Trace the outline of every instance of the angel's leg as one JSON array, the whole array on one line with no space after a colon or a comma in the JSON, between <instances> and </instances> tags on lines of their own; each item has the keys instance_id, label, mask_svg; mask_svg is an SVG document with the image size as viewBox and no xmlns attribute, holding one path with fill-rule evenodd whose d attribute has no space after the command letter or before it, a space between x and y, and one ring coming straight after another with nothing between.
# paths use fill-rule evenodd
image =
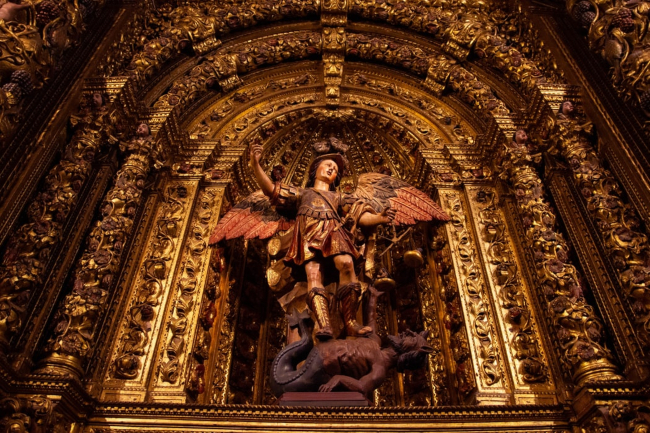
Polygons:
<instances>
[{"instance_id":1,"label":"angel's leg","mask_svg":"<svg viewBox=\"0 0 650 433\"><path fill-rule=\"evenodd\" d=\"M321 265L318 261L313 260L305 264L305 269L307 277L308 295L308 300L309 306L316 318L319 328L315 336L320 340L332 339L333 335L330 323L329 310L329 303L326 291L323 286L322 278Z\"/></svg>"},{"instance_id":2,"label":"angel's leg","mask_svg":"<svg viewBox=\"0 0 650 433\"><path fill-rule=\"evenodd\" d=\"M354 264L352 256L345 254L334 256L334 263L339 273L339 286L337 292L337 296L340 300L343 317L346 328L346 332L348 336L366 336L372 333L372 328L368 327L362 327L356 320L361 294L361 286L354 271Z\"/></svg>"}]
</instances>

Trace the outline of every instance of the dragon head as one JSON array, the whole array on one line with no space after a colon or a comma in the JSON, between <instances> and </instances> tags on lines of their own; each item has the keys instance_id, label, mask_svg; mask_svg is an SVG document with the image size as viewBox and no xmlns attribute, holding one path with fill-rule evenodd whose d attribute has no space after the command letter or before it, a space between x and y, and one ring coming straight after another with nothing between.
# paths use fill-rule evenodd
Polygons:
<instances>
[{"instance_id":1,"label":"dragon head","mask_svg":"<svg viewBox=\"0 0 650 433\"><path fill-rule=\"evenodd\" d=\"M433 348L427 343L428 329L419 333L408 330L396 336L388 336L389 342L398 355L397 366L398 373L407 370L415 370L421 368L425 365L426 356L433 352Z\"/></svg>"}]
</instances>

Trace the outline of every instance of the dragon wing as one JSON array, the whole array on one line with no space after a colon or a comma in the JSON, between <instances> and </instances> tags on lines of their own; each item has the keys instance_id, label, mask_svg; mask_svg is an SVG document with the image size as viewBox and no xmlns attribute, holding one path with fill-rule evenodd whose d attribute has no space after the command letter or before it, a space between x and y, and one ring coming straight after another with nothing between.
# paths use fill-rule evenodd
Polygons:
<instances>
[{"instance_id":1,"label":"dragon wing","mask_svg":"<svg viewBox=\"0 0 650 433\"><path fill-rule=\"evenodd\" d=\"M359 176L357 187L353 195L369 203L378 214L389 208L397 211L393 222L397 225L413 225L420 221L430 221L434 219L443 222L449 221L450 217L425 193L405 182L393 177L377 173L366 173Z\"/></svg>"},{"instance_id":2,"label":"dragon wing","mask_svg":"<svg viewBox=\"0 0 650 433\"><path fill-rule=\"evenodd\" d=\"M292 227L295 221L279 214L271 204L268 198L264 195L262 191L258 190L244 199L221 218L214 230L210 238L210 245L214 245L224 239L228 240L243 236L246 239L258 238L263 239L269 238L279 231L287 230Z\"/></svg>"}]
</instances>

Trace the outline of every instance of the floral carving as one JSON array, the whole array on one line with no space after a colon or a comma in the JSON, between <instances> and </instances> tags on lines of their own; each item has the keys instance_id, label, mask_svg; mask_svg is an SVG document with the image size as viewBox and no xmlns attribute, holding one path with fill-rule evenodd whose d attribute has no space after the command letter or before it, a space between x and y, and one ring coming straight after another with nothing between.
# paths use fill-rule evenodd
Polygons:
<instances>
[{"instance_id":1,"label":"floral carving","mask_svg":"<svg viewBox=\"0 0 650 433\"><path fill-rule=\"evenodd\" d=\"M159 108L186 104L192 101L208 88L218 84L225 91L233 90L241 84L237 74L251 71L266 64L278 63L287 59L302 59L321 52L321 34L313 32L299 32L243 45L231 52L219 52L211 56L207 56L204 62L196 66L186 75L175 81L168 92L159 98L154 105ZM240 94L232 97L244 97Z\"/></svg>"},{"instance_id":2,"label":"floral carving","mask_svg":"<svg viewBox=\"0 0 650 433\"><path fill-rule=\"evenodd\" d=\"M173 184L167 188L162 198L162 203L154 230L154 237L149 249L148 257L144 260L141 271L142 275L139 286L135 290L135 297L126 314L127 325L118 350L118 354L113 364L113 372L116 377L124 379L134 379L138 374L142 365L140 358L144 355L150 340L150 334L154 320L159 308L161 298L165 289L172 259L174 252L177 248L177 241L182 225L183 215L187 207L187 189L184 185Z\"/></svg>"},{"instance_id":3,"label":"floral carving","mask_svg":"<svg viewBox=\"0 0 650 433\"><path fill-rule=\"evenodd\" d=\"M604 345L604 330L601 322L583 296L582 279L577 270L569 261L568 246L562 234L555 231L556 219L555 212L544 198L543 184L532 165L532 158L525 145L506 145L504 149L503 170L502 177L508 180L513 189L526 235L526 240L533 252L538 283L548 307L552 324L556 331L561 351L561 361L573 374L575 380L580 384L595 377L602 379L616 379L620 377L614 373L615 367L611 362L612 356L610 352Z\"/></svg>"},{"instance_id":4,"label":"floral carving","mask_svg":"<svg viewBox=\"0 0 650 433\"><path fill-rule=\"evenodd\" d=\"M105 96L99 93L94 93L91 103L83 104L81 112L71 118L75 131L70 142L66 147L60 161L46 176L44 189L34 198L27 211L28 222L17 229L8 242L0 268L0 340L5 344L21 329L25 311L36 290L42 286L52 252L60 243L64 226L89 175L96 156L106 142L114 142L112 122L105 101Z\"/></svg>"},{"instance_id":5,"label":"floral carving","mask_svg":"<svg viewBox=\"0 0 650 433\"><path fill-rule=\"evenodd\" d=\"M198 205L186 244L185 258L181 265L181 272L178 282L178 292L174 305L169 325L168 338L165 351L165 358L161 366L160 374L163 381L176 384L182 367L181 358L184 349L187 343L186 339L191 326L191 320L196 317L195 306L200 274L206 254L207 247L207 238L215 210L215 201L216 193L212 190L207 190L201 193ZM213 305L203 309L199 320L203 330L208 329L213 325L216 313ZM218 289L219 277L212 272L208 277L208 291L214 292L212 302L219 297ZM219 261L215 259L217 263L210 268L214 272L214 266L220 266Z\"/></svg>"},{"instance_id":6,"label":"floral carving","mask_svg":"<svg viewBox=\"0 0 650 433\"><path fill-rule=\"evenodd\" d=\"M468 229L467 218L460 197L457 193L447 192L442 194L446 210L451 218L452 253L463 277L463 288L466 296L468 313L473 339L477 342L476 352L481 380L488 386L496 385L503 379L501 359L498 346L495 342L495 331L484 280L476 250L472 236ZM459 310L458 314L462 314Z\"/></svg>"},{"instance_id":7,"label":"floral carving","mask_svg":"<svg viewBox=\"0 0 650 433\"><path fill-rule=\"evenodd\" d=\"M116 175L114 186L108 192L101 206L101 219L95 222L87 240L87 246L74 271L72 291L65 297L55 314L52 335L47 344L46 349L49 353L64 354L82 360L91 349L97 326L105 311L108 298L121 262L121 257L127 239L131 232L136 211L141 201L146 177L160 154L159 144L154 141L146 124L140 124L137 135L127 142L121 144L121 148L127 155L124 163Z\"/></svg>"},{"instance_id":8,"label":"floral carving","mask_svg":"<svg viewBox=\"0 0 650 433\"><path fill-rule=\"evenodd\" d=\"M20 110L22 101L36 88L40 88L61 59L65 49L77 42L85 28L84 24L105 2L101 0L87 0L76 3L70 3L60 0L43 0L32 4L5 2L0 7L0 102L0 141L7 141L21 118ZM29 13L21 12L29 7Z\"/></svg>"},{"instance_id":9,"label":"floral carving","mask_svg":"<svg viewBox=\"0 0 650 433\"><path fill-rule=\"evenodd\" d=\"M641 232L641 220L630 204L623 201L621 188L610 172L604 168L590 143L592 136L591 125L576 118L573 104L566 100L561 106L551 138L555 150L560 152L570 165L576 182L598 227L604 246L609 253L611 262L629 304L636 326L637 335L646 347L650 347L650 248L647 235Z\"/></svg>"},{"instance_id":10,"label":"floral carving","mask_svg":"<svg viewBox=\"0 0 650 433\"><path fill-rule=\"evenodd\" d=\"M205 54L217 48L220 44L217 38L232 31L247 28L265 22L277 21L284 18L303 17L317 14L320 6L319 1L297 2L290 0L273 1L263 0L238 4L222 5L207 3L199 5L184 5L172 10L168 3L163 5L156 11L148 12L148 28L144 29L145 41L138 53L133 56L129 64L124 68L116 68L115 72L132 76L139 80L149 79L164 63L182 50L192 48L197 54Z\"/></svg>"},{"instance_id":11,"label":"floral carving","mask_svg":"<svg viewBox=\"0 0 650 433\"><path fill-rule=\"evenodd\" d=\"M481 227L481 238L487 245L487 258L492 267L492 279L498 290L498 299L511 333L510 344L514 358L519 361L518 372L523 381L529 383L548 381L548 369L539 346L539 337L536 333L534 319L526 295L522 290L523 286L516 261L506 231L505 222L498 208L494 191L479 189L473 198L478 204L478 222Z\"/></svg>"},{"instance_id":12,"label":"floral carving","mask_svg":"<svg viewBox=\"0 0 650 433\"><path fill-rule=\"evenodd\" d=\"M591 49L601 55L612 67L612 81L619 92L628 100L633 101L641 107L646 116L650 116L650 35L648 31L650 23L649 16L650 9L648 2L636 1L609 0L601 2L586 0L568 0L566 5L569 12L572 16L583 28L588 29L588 38Z\"/></svg>"}]
</instances>

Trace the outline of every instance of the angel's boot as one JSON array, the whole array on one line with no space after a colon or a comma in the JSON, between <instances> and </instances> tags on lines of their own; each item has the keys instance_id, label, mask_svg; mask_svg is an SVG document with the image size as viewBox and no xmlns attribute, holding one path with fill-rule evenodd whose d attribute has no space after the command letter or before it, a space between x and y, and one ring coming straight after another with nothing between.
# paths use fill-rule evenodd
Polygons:
<instances>
[{"instance_id":1,"label":"angel's boot","mask_svg":"<svg viewBox=\"0 0 650 433\"><path fill-rule=\"evenodd\" d=\"M333 334L330 323L329 310L329 304L326 293L324 288L315 287L310 290L308 297L309 306L316 318L319 328L315 335L317 339L324 341L333 338Z\"/></svg>"},{"instance_id":2,"label":"angel's boot","mask_svg":"<svg viewBox=\"0 0 650 433\"><path fill-rule=\"evenodd\" d=\"M362 336L367 336L372 333L372 328L368 327L363 327L358 323L356 319L361 293L361 285L357 282L349 283L338 288L337 295L339 299L343 316L347 336L357 337Z\"/></svg>"}]
</instances>

